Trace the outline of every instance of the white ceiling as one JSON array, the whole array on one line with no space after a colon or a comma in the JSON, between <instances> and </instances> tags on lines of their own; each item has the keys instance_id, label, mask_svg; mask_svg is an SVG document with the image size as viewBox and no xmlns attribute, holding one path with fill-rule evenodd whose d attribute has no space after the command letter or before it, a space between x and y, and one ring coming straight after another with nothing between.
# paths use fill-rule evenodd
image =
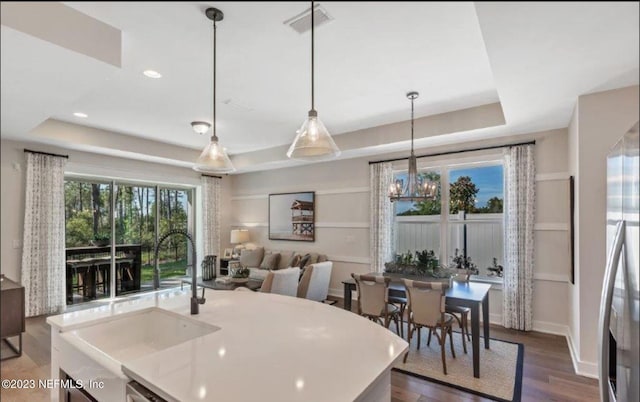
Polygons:
<instances>
[{"instance_id":1,"label":"white ceiling","mask_svg":"<svg viewBox=\"0 0 640 402\"><path fill-rule=\"evenodd\" d=\"M481 130L485 138L567 126L578 95L638 83L638 3L526 3L326 2L321 5L334 19L316 30L316 109L333 135L408 119L408 103L403 94L410 89L422 93L416 104L416 116L424 116L501 102L507 124ZM29 138L30 129L49 118L201 150L208 138L193 133L188 123L195 120L211 121L212 69L212 28L203 10L212 5L226 13L218 28L218 134L231 155L260 150L290 143L310 107L310 34L298 34L282 22L309 8L309 2L70 2L64 4L122 31L122 69L115 69L51 43L2 26L2 138ZM158 70L164 77L156 81L141 75L144 69ZM397 143L377 147L379 154L397 147ZM80 120L71 114L79 110L90 116ZM29 62L45 54L52 62ZM451 133L455 141L469 139L459 133Z\"/></svg>"}]
</instances>

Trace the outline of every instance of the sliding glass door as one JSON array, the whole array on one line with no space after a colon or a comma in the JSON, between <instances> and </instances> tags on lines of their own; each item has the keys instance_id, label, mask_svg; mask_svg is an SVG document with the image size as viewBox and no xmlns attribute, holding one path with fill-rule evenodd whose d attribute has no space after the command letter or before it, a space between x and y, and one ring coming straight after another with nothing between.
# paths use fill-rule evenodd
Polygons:
<instances>
[{"instance_id":1,"label":"sliding glass door","mask_svg":"<svg viewBox=\"0 0 640 402\"><path fill-rule=\"evenodd\" d=\"M192 263L186 237L177 235L169 237L159 248L157 269L154 254L158 239L170 230L177 229L193 233L193 190L185 188L172 188L151 184L136 184L112 181L107 182L79 179L70 179L65 182L67 265L67 300L69 304L148 291L164 287L179 286L182 278L189 273Z\"/></svg>"}]
</instances>

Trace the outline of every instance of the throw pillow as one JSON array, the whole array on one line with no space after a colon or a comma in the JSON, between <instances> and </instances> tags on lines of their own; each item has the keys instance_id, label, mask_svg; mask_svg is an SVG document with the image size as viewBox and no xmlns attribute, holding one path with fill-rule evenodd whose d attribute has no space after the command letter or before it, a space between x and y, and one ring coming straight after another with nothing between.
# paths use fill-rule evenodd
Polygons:
<instances>
[{"instance_id":1,"label":"throw pillow","mask_svg":"<svg viewBox=\"0 0 640 402\"><path fill-rule=\"evenodd\" d=\"M302 257L298 254L294 254L289 261L287 267L294 267L299 266L301 258Z\"/></svg>"},{"instance_id":2,"label":"throw pillow","mask_svg":"<svg viewBox=\"0 0 640 402\"><path fill-rule=\"evenodd\" d=\"M265 255L259 267L261 269L278 269L278 262L280 258L280 254L278 253L271 253Z\"/></svg>"},{"instance_id":3,"label":"throw pillow","mask_svg":"<svg viewBox=\"0 0 640 402\"><path fill-rule=\"evenodd\" d=\"M300 260L300 262L298 266L301 268L305 267L308 263L311 257L310 254L305 254Z\"/></svg>"},{"instance_id":4,"label":"throw pillow","mask_svg":"<svg viewBox=\"0 0 640 402\"><path fill-rule=\"evenodd\" d=\"M240 264L244 267L251 268L255 268L259 267L262 261L264 254L264 247L259 247L253 250L242 249L240 257Z\"/></svg>"},{"instance_id":5,"label":"throw pillow","mask_svg":"<svg viewBox=\"0 0 640 402\"><path fill-rule=\"evenodd\" d=\"M290 251L281 251L280 254L280 259L278 263L277 269L282 269L294 266L296 265L291 265L291 262L295 254L294 252Z\"/></svg>"},{"instance_id":6,"label":"throw pillow","mask_svg":"<svg viewBox=\"0 0 640 402\"><path fill-rule=\"evenodd\" d=\"M305 266L317 263L318 262L319 254L317 253L309 253L310 257L306 265Z\"/></svg>"}]
</instances>

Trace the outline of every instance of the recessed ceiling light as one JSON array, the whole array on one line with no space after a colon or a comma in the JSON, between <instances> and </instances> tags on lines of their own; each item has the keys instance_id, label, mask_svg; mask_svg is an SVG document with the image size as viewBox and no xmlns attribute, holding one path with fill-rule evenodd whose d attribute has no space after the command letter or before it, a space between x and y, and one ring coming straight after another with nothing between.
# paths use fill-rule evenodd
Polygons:
<instances>
[{"instance_id":1,"label":"recessed ceiling light","mask_svg":"<svg viewBox=\"0 0 640 402\"><path fill-rule=\"evenodd\" d=\"M146 70L142 73L147 77L157 79L162 77L162 76L159 72L152 70Z\"/></svg>"},{"instance_id":2,"label":"recessed ceiling light","mask_svg":"<svg viewBox=\"0 0 640 402\"><path fill-rule=\"evenodd\" d=\"M74 112L73 115L80 118L87 118L88 116L87 114L80 112Z\"/></svg>"}]
</instances>

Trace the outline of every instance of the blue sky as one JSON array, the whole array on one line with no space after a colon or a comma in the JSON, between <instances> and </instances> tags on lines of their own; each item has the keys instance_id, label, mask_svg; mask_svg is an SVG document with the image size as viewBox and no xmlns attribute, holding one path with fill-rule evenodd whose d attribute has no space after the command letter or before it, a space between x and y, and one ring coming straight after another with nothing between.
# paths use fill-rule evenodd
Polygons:
<instances>
[{"instance_id":1,"label":"blue sky","mask_svg":"<svg viewBox=\"0 0 640 402\"><path fill-rule=\"evenodd\" d=\"M469 176L479 190L476 196L476 207L484 207L489 199L493 197L496 197L504 199L503 192L503 169L502 165L474 168L468 168L453 170L450 171L450 183L455 182L460 176Z\"/></svg>"}]
</instances>

